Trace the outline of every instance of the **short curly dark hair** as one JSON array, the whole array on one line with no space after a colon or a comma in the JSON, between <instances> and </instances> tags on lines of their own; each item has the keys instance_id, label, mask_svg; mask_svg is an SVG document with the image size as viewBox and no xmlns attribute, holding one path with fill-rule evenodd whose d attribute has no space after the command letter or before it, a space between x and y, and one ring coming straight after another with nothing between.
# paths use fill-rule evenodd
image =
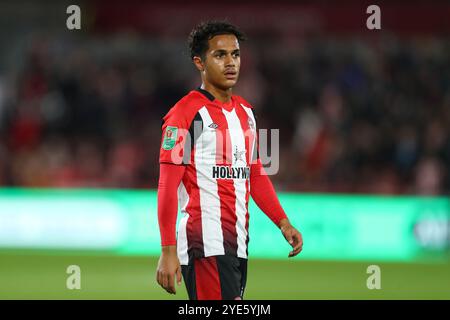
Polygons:
<instances>
[{"instance_id":1,"label":"short curly dark hair","mask_svg":"<svg viewBox=\"0 0 450 320\"><path fill-rule=\"evenodd\" d=\"M197 56L204 58L205 54L208 49L208 40L212 39L215 35L230 34L235 35L239 42L245 41L247 39L245 34L237 27L224 20L220 21L214 21L209 21L203 22L194 27L190 34L188 38L188 45L191 57L191 59Z\"/></svg>"}]
</instances>

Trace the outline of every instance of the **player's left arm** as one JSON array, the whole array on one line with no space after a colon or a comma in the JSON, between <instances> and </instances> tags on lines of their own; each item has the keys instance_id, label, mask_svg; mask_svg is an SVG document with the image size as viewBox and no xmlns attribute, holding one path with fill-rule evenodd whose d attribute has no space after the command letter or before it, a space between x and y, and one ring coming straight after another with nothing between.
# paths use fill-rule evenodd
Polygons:
<instances>
[{"instance_id":1,"label":"player's left arm","mask_svg":"<svg viewBox=\"0 0 450 320\"><path fill-rule=\"evenodd\" d=\"M259 158L255 163L251 165L250 184L250 194L257 205L280 229L283 235L293 249L289 254L288 257L294 257L302 251L303 243L302 235L290 222L279 201L272 183L270 180L263 167Z\"/></svg>"}]
</instances>

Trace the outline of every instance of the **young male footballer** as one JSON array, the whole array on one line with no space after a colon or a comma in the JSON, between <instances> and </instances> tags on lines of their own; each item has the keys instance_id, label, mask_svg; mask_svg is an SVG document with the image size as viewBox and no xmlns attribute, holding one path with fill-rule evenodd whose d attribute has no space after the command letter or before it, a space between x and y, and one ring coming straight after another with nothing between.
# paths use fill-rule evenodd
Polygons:
<instances>
[{"instance_id":1,"label":"young male footballer","mask_svg":"<svg viewBox=\"0 0 450 320\"><path fill-rule=\"evenodd\" d=\"M158 188L158 216L162 249L157 269L157 281L167 292L176 294L175 281L180 285L182 275L190 299L210 299L221 300L242 299L246 283L247 272L249 212L248 205L250 194L258 206L280 229L283 235L293 248L288 257L294 257L301 252L303 243L301 233L292 226L280 204L272 184L258 156L256 120L251 104L239 96L231 94L238 79L240 68L240 43L246 38L237 27L222 21L211 21L200 24L193 29L188 40L191 58L201 77L201 87L191 91L174 105L164 118L160 155L160 174ZM176 228L178 204L184 216L180 221L177 235Z\"/></svg>"}]
</instances>

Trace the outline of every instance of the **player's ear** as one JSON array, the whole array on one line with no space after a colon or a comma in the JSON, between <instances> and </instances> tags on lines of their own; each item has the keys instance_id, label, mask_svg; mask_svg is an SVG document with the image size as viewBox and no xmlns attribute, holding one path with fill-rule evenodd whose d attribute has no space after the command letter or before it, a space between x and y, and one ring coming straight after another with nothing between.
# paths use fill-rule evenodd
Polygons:
<instances>
[{"instance_id":1,"label":"player's ear","mask_svg":"<svg viewBox=\"0 0 450 320\"><path fill-rule=\"evenodd\" d=\"M204 71L204 64L201 58L202 57L196 56L193 57L193 62L196 67L198 71Z\"/></svg>"}]
</instances>

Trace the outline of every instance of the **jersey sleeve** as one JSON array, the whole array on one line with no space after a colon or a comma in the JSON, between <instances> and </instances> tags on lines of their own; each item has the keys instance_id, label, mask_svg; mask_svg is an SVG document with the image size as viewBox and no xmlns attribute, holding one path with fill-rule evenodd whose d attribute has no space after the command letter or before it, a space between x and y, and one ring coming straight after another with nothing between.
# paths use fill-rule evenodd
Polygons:
<instances>
[{"instance_id":1,"label":"jersey sleeve","mask_svg":"<svg viewBox=\"0 0 450 320\"><path fill-rule=\"evenodd\" d=\"M163 119L161 144L160 145L160 151L159 162L180 165L188 163L191 146L191 139L189 131L195 112L184 104L179 103L172 107Z\"/></svg>"},{"instance_id":2,"label":"jersey sleeve","mask_svg":"<svg viewBox=\"0 0 450 320\"><path fill-rule=\"evenodd\" d=\"M281 220L287 218L287 216L280 203L273 185L267 174L264 169L259 159L256 163L251 165L250 186L250 193L253 199L259 208L278 226Z\"/></svg>"},{"instance_id":3,"label":"jersey sleeve","mask_svg":"<svg viewBox=\"0 0 450 320\"><path fill-rule=\"evenodd\" d=\"M161 246L176 245L176 226L178 207L178 197L177 193L178 187L183 177L185 171L185 167L164 163L160 165L160 173L158 185L157 201L158 203L158 219L161 241Z\"/></svg>"}]
</instances>

